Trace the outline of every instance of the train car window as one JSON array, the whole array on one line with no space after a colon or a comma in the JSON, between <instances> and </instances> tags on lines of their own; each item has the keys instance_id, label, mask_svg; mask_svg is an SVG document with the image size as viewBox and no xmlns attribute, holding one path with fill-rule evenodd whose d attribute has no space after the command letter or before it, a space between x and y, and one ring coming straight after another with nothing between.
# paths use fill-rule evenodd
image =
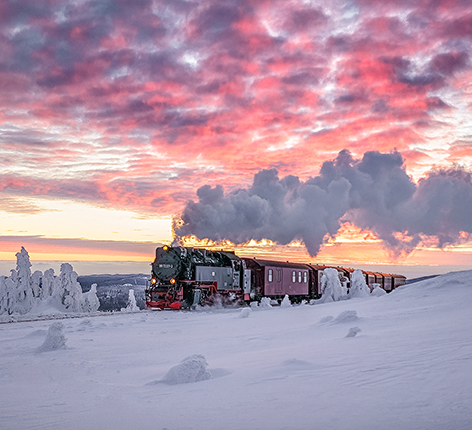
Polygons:
<instances>
[{"instance_id":1,"label":"train car window","mask_svg":"<svg viewBox=\"0 0 472 430\"><path fill-rule=\"evenodd\" d=\"M292 271L292 283L295 283L296 281L296 272L294 271Z\"/></svg>"},{"instance_id":2,"label":"train car window","mask_svg":"<svg viewBox=\"0 0 472 430\"><path fill-rule=\"evenodd\" d=\"M277 282L281 282L281 274L282 272L279 268L277 271Z\"/></svg>"},{"instance_id":3,"label":"train car window","mask_svg":"<svg viewBox=\"0 0 472 430\"><path fill-rule=\"evenodd\" d=\"M273 271L274 270L270 269L268 271L268 282L272 282L273 280Z\"/></svg>"},{"instance_id":4,"label":"train car window","mask_svg":"<svg viewBox=\"0 0 472 430\"><path fill-rule=\"evenodd\" d=\"M298 273L298 283L301 283L302 281L302 273L300 270Z\"/></svg>"},{"instance_id":5,"label":"train car window","mask_svg":"<svg viewBox=\"0 0 472 430\"><path fill-rule=\"evenodd\" d=\"M303 275L303 282L306 283L307 283L307 272L304 272Z\"/></svg>"}]
</instances>

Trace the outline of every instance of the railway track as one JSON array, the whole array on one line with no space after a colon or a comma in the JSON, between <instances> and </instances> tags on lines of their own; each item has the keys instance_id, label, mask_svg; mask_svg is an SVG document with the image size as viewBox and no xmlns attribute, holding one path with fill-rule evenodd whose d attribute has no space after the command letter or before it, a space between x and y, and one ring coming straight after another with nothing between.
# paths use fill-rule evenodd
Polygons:
<instances>
[{"instance_id":1,"label":"railway track","mask_svg":"<svg viewBox=\"0 0 472 430\"><path fill-rule=\"evenodd\" d=\"M128 314L135 314L136 312L117 311L115 312L100 312L77 314L61 314L39 315L11 315L4 317L0 317L0 324L8 324L26 322L46 321L53 320L75 319L80 318L103 317L119 315ZM138 312L140 312L153 312L148 310L142 310Z\"/></svg>"}]
</instances>

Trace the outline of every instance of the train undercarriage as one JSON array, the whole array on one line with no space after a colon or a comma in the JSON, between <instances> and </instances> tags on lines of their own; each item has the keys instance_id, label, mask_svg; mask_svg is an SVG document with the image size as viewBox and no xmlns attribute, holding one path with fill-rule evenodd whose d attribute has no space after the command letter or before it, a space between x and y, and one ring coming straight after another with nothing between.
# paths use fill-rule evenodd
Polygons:
<instances>
[{"instance_id":1,"label":"train undercarriage","mask_svg":"<svg viewBox=\"0 0 472 430\"><path fill-rule=\"evenodd\" d=\"M177 284L166 286L154 286L146 290L146 307L149 309L172 309L176 310L183 309L193 309L199 306L209 306L220 305L226 307L242 305L245 301L249 301L249 296L245 297L243 293L240 289L232 289L218 290L216 282L183 281Z\"/></svg>"}]
</instances>

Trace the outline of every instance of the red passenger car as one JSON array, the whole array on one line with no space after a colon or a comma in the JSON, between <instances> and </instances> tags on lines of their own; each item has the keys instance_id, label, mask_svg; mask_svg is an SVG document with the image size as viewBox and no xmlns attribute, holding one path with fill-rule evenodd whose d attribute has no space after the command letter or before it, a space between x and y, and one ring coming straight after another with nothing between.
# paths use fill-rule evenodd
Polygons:
<instances>
[{"instance_id":1,"label":"red passenger car","mask_svg":"<svg viewBox=\"0 0 472 430\"><path fill-rule=\"evenodd\" d=\"M309 266L302 264L290 263L286 263L274 261L244 258L245 263L247 268L251 270L252 276L251 283L254 289L255 295L254 299L259 300L263 297L268 297L275 300L281 300L285 295L289 295L291 301L300 301L304 299L317 297L313 280L310 276Z\"/></svg>"}]
</instances>

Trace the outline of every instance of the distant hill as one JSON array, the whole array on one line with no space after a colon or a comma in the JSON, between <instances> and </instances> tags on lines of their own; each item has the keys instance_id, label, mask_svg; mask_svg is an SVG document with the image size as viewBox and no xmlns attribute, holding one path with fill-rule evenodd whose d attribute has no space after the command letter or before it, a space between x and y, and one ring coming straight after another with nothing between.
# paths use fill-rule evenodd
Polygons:
<instances>
[{"instance_id":1,"label":"distant hill","mask_svg":"<svg viewBox=\"0 0 472 430\"><path fill-rule=\"evenodd\" d=\"M425 276L406 280L406 284L411 284L417 282L419 282L425 280L434 278L442 275L428 275L430 276Z\"/></svg>"},{"instance_id":2,"label":"distant hill","mask_svg":"<svg viewBox=\"0 0 472 430\"><path fill-rule=\"evenodd\" d=\"M134 289L137 305L144 310L145 304L144 290L146 286L146 282L150 276L142 274L100 274L79 276L77 281L81 284L83 292L89 291L93 283L97 284L97 295L100 301L100 306L99 311L118 311L122 308L126 307L128 299L129 290Z\"/></svg>"}]
</instances>

